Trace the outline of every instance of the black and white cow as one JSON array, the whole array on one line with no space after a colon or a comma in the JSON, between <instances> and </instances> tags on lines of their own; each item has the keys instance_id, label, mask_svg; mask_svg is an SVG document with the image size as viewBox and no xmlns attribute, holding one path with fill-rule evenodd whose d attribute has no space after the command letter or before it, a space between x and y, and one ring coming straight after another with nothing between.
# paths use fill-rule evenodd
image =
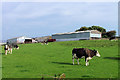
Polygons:
<instances>
[{"instance_id":1,"label":"black and white cow","mask_svg":"<svg viewBox=\"0 0 120 80\"><path fill-rule=\"evenodd\" d=\"M14 50L15 48L18 49L19 49L19 47L16 43L15 45L13 45Z\"/></svg>"},{"instance_id":2,"label":"black and white cow","mask_svg":"<svg viewBox=\"0 0 120 80\"><path fill-rule=\"evenodd\" d=\"M7 44L5 45L4 46L5 54L6 56L9 48Z\"/></svg>"},{"instance_id":3,"label":"black and white cow","mask_svg":"<svg viewBox=\"0 0 120 80\"><path fill-rule=\"evenodd\" d=\"M12 54L12 46L7 44L6 43L4 47L5 53L6 56L7 54L8 53Z\"/></svg>"},{"instance_id":4,"label":"black and white cow","mask_svg":"<svg viewBox=\"0 0 120 80\"><path fill-rule=\"evenodd\" d=\"M91 60L93 56L97 56L100 57L100 55L98 51L85 48L74 48L72 51L72 55L73 59L72 57L73 61L73 66L74 64L74 59L77 59L78 65L79 63L79 58L81 58L85 57L86 66L90 65L89 64L88 60L89 62L90 58Z\"/></svg>"},{"instance_id":5,"label":"black and white cow","mask_svg":"<svg viewBox=\"0 0 120 80\"><path fill-rule=\"evenodd\" d=\"M46 40L42 41L41 42L42 46L44 44L48 45L48 41Z\"/></svg>"}]
</instances>

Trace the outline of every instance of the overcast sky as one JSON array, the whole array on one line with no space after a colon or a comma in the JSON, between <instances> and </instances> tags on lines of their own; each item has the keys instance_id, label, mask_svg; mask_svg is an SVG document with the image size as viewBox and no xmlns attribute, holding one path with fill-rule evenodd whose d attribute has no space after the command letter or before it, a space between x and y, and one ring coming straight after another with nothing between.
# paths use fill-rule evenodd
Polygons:
<instances>
[{"instance_id":1,"label":"overcast sky","mask_svg":"<svg viewBox=\"0 0 120 80\"><path fill-rule=\"evenodd\" d=\"M4 2L2 5L2 10L3 16L2 14L3 27L2 32L3 30L3 40L9 39L10 38L22 36L35 37L48 36L57 33L72 32L79 28L83 26L87 26L88 27L94 25L101 26L108 30L106 31L112 30L116 30L118 33L118 3L116 2L30 2Z\"/></svg>"}]
</instances>

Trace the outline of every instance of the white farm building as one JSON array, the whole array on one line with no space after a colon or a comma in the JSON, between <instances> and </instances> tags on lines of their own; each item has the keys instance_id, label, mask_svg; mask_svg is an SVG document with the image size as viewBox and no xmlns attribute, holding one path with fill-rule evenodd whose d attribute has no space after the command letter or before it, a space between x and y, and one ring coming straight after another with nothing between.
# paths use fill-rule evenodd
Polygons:
<instances>
[{"instance_id":1,"label":"white farm building","mask_svg":"<svg viewBox=\"0 0 120 80\"><path fill-rule=\"evenodd\" d=\"M75 32L61 33L54 34L52 35L52 39L56 39L56 41L66 41L79 40L89 40L93 38L97 38L97 39L101 38L101 32L100 32L96 30L88 30L86 31L81 31Z\"/></svg>"},{"instance_id":2,"label":"white farm building","mask_svg":"<svg viewBox=\"0 0 120 80\"><path fill-rule=\"evenodd\" d=\"M7 40L8 43L32 43L32 38L24 37L26 36L20 36L22 37L18 37L10 39Z\"/></svg>"}]
</instances>

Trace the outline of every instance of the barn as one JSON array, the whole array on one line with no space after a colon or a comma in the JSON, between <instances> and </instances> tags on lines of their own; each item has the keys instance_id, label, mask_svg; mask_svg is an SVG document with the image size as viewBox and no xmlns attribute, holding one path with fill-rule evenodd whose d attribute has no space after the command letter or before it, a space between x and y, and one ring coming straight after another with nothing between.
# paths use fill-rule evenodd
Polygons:
<instances>
[{"instance_id":1,"label":"barn","mask_svg":"<svg viewBox=\"0 0 120 80\"><path fill-rule=\"evenodd\" d=\"M52 39L56 39L56 41L65 41L78 40L84 40L97 39L101 38L101 32L100 32L96 30L88 30L86 31L82 31L74 32L60 33L54 34L52 35Z\"/></svg>"},{"instance_id":2,"label":"barn","mask_svg":"<svg viewBox=\"0 0 120 80\"><path fill-rule=\"evenodd\" d=\"M32 43L32 38L29 38L25 36L20 36L22 37L18 37L10 39L7 40L8 43Z\"/></svg>"}]
</instances>

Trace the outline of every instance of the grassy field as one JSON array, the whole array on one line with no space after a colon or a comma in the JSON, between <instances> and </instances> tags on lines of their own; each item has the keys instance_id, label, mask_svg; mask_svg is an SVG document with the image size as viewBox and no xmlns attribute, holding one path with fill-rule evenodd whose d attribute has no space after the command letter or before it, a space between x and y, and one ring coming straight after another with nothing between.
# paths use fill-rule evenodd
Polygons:
<instances>
[{"instance_id":1,"label":"grassy field","mask_svg":"<svg viewBox=\"0 0 120 80\"><path fill-rule=\"evenodd\" d=\"M99 40L83 40L79 41L73 41L57 42L49 43L49 45L41 45L40 43L28 44L20 44L20 49L18 50L13 50L13 54L4 55L4 51L3 50L2 63L3 67L2 68L2 74L3 78L41 78L42 76L45 78L52 78L49 76L54 76L55 74L59 75L60 74L65 73L67 79L68 78L117 78L118 76L118 61L120 58L118 60L119 55L118 54L118 41ZM90 62L90 65L86 67L84 59L81 59L80 61L80 65L77 65L77 62L75 59L75 63L76 65L72 65L72 49L74 48L85 48L94 49L98 50L101 55L101 57L100 58L96 57L92 57L94 58L88 62Z\"/></svg>"}]
</instances>

